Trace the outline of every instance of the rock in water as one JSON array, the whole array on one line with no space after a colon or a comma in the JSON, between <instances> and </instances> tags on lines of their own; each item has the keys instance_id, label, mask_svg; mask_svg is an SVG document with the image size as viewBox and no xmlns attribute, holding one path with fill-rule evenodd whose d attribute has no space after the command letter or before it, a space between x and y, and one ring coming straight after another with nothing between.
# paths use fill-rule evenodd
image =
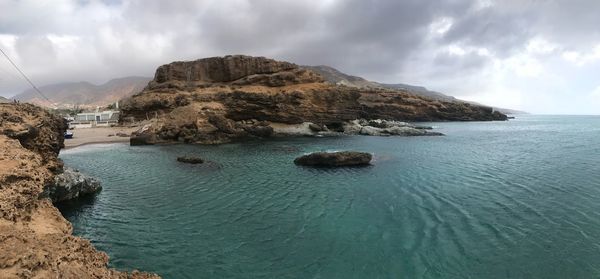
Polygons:
<instances>
[{"instance_id":1,"label":"rock in water","mask_svg":"<svg viewBox=\"0 0 600 279\"><path fill-rule=\"evenodd\" d=\"M179 162L191 164L200 164L204 163L204 160L198 157L194 157L182 156L183 157L178 157L177 160Z\"/></svg>"},{"instance_id":2,"label":"rock in water","mask_svg":"<svg viewBox=\"0 0 600 279\"><path fill-rule=\"evenodd\" d=\"M299 157L294 160L294 163L298 165L309 166L335 167L352 166L364 166L369 165L372 158L372 154L364 152L348 151L343 151L341 152L319 152L313 153Z\"/></svg>"},{"instance_id":3,"label":"rock in water","mask_svg":"<svg viewBox=\"0 0 600 279\"><path fill-rule=\"evenodd\" d=\"M43 195L47 196L54 202L59 202L77 198L83 196L98 193L102 188L99 181L94 178L86 176L75 169L65 167L63 173L56 175L53 182L44 189Z\"/></svg>"}]
</instances>

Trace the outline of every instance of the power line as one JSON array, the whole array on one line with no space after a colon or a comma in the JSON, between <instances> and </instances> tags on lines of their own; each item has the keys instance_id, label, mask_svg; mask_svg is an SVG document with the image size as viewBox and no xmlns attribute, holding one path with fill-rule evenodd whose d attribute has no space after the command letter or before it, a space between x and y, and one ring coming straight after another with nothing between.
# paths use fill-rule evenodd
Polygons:
<instances>
[{"instance_id":1,"label":"power line","mask_svg":"<svg viewBox=\"0 0 600 279\"><path fill-rule=\"evenodd\" d=\"M24 72L22 72L19 68L1 48L0 47L0 51L5 57L12 65L24 78L32 87L37 93L49 102L52 103L52 101L44 95L30 79L26 76Z\"/></svg>"}]
</instances>

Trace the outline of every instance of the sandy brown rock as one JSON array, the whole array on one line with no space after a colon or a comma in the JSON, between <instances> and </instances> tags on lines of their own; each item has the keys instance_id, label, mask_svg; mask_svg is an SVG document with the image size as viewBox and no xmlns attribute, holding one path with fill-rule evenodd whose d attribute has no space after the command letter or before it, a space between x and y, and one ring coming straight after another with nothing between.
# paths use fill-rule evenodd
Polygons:
<instances>
[{"instance_id":1,"label":"sandy brown rock","mask_svg":"<svg viewBox=\"0 0 600 279\"><path fill-rule=\"evenodd\" d=\"M414 95L406 91L377 88L355 88L326 83L320 75L291 63L264 58L237 55L232 56L207 58L189 62L176 62L158 67L154 78L142 92L122 103L123 121L153 121L151 127L132 135L132 143L156 143L174 141L209 144L226 142L252 137L267 137L273 134L269 128L275 123L295 125L308 122L325 127L332 131L343 132L344 123L357 119L379 119L403 121L460 121L483 120L506 120L506 116L487 107L457 102L444 102Z\"/></svg>"},{"instance_id":2,"label":"sandy brown rock","mask_svg":"<svg viewBox=\"0 0 600 279\"><path fill-rule=\"evenodd\" d=\"M52 182L56 174L62 172L62 164L57 158L58 153L63 144L62 134L66 127L62 119L52 115L40 108L26 104L0 104L0 278L157 278L155 275L137 272L127 273L107 268L108 257L105 253L97 251L88 240L73 236L71 225L52 204L49 199L43 197L44 187Z\"/></svg>"}]
</instances>

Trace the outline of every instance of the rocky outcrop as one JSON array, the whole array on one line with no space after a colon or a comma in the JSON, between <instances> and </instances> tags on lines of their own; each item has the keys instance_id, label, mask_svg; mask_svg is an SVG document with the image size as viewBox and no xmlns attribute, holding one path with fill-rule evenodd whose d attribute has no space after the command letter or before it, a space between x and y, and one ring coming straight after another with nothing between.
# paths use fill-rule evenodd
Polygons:
<instances>
[{"instance_id":1,"label":"rocky outcrop","mask_svg":"<svg viewBox=\"0 0 600 279\"><path fill-rule=\"evenodd\" d=\"M54 202L59 202L78 198L82 196L90 195L98 193L102 188L99 181L95 178L89 177L72 168L65 167L63 173L56 175L51 183L45 187L43 194L42 192L43 197L48 197Z\"/></svg>"},{"instance_id":2,"label":"rocky outcrop","mask_svg":"<svg viewBox=\"0 0 600 279\"><path fill-rule=\"evenodd\" d=\"M66 128L63 119L33 105L9 103L0 105L0 278L154 278L158 276L138 272L126 273L107 268L108 257L105 253L97 251L88 240L73 236L71 225L52 204L51 200L45 197L44 190L46 186L54 183L54 177L63 172L63 166L57 156L60 149L63 145L63 134Z\"/></svg>"},{"instance_id":3,"label":"rocky outcrop","mask_svg":"<svg viewBox=\"0 0 600 279\"><path fill-rule=\"evenodd\" d=\"M295 164L305 166L328 167L335 167L358 166L365 166L369 165L372 159L372 155L370 153L351 151L344 151L340 152L319 152L313 153L296 158L294 161Z\"/></svg>"},{"instance_id":4,"label":"rocky outcrop","mask_svg":"<svg viewBox=\"0 0 600 279\"><path fill-rule=\"evenodd\" d=\"M144 144L177 141L181 142L210 144L250 138L274 136L281 125L299 125L312 122L312 132L327 127L329 131L342 132L345 125L356 119L379 119L397 121L459 121L482 120L506 120L506 116L487 107L455 102L444 102L414 95L406 91L380 88L355 88L326 83L320 75L291 63L264 58L265 57L236 56L216 57L184 62L176 62L159 67L154 78L143 91L122 102L122 121L151 121L149 127L132 135L132 144ZM418 135L431 135L426 132L410 132L406 129L389 129L381 134Z\"/></svg>"},{"instance_id":5,"label":"rocky outcrop","mask_svg":"<svg viewBox=\"0 0 600 279\"><path fill-rule=\"evenodd\" d=\"M405 122L395 121L390 121L378 119L374 120L367 120L362 119L358 120L350 121L344 125L343 129L345 134L354 134L374 136L438 136L443 135L442 133L429 131L433 128L425 126L420 126Z\"/></svg>"},{"instance_id":6,"label":"rocky outcrop","mask_svg":"<svg viewBox=\"0 0 600 279\"><path fill-rule=\"evenodd\" d=\"M191 164L200 164L204 163L204 160L202 158L189 156L181 156L183 157L178 157L177 160L179 162Z\"/></svg>"}]
</instances>

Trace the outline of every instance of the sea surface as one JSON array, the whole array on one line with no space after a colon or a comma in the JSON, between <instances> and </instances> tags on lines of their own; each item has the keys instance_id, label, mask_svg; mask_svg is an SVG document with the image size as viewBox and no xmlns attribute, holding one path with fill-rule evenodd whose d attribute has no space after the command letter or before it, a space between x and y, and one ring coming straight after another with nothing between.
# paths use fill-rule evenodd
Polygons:
<instances>
[{"instance_id":1,"label":"sea surface","mask_svg":"<svg viewBox=\"0 0 600 279\"><path fill-rule=\"evenodd\" d=\"M136 269L158 273L165 278L584 278L600 278L600 116L519 116L507 122L431 123L437 131L447 134L441 137L378 137L356 136L321 138L291 138L209 146L177 145L131 147L125 144L93 145L62 151L61 156L65 163L101 180L104 188L96 197L62 205L61 210L74 227L74 234L91 240L96 247L110 255L110 266L122 270ZM373 166L362 168L318 169L295 166L292 159L309 151L355 150L373 152ZM181 164L175 158L183 155L196 155L211 161L207 166Z\"/></svg>"}]
</instances>

